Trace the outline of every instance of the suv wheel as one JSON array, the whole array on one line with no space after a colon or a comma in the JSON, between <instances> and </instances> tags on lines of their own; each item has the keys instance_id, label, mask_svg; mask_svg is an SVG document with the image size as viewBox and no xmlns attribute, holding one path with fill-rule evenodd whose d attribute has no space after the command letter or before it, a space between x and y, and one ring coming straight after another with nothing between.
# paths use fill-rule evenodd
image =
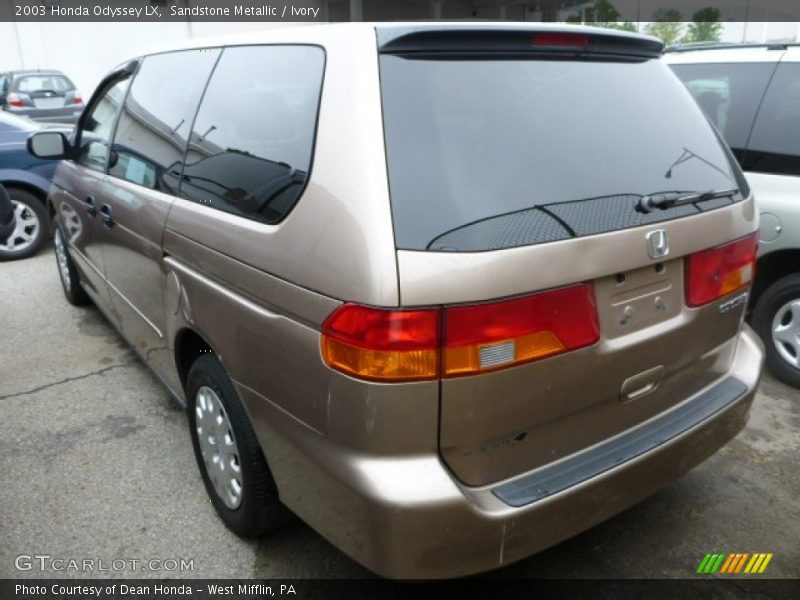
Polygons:
<instances>
[{"instance_id":1,"label":"suv wheel","mask_svg":"<svg viewBox=\"0 0 800 600\"><path fill-rule=\"evenodd\" d=\"M45 207L37 197L26 191L14 188L7 188L8 193L11 198L16 218L16 227L5 242L0 244L0 260L12 260L25 258L33 255L41 248L45 241L47 234L47 215Z\"/></svg>"},{"instance_id":2,"label":"suv wheel","mask_svg":"<svg viewBox=\"0 0 800 600\"><path fill-rule=\"evenodd\" d=\"M783 278L772 284L759 299L753 315L752 325L764 342L766 351L766 363L780 380L795 387L800 387L800 274L794 274Z\"/></svg>"},{"instance_id":3,"label":"suv wheel","mask_svg":"<svg viewBox=\"0 0 800 600\"><path fill-rule=\"evenodd\" d=\"M53 242L58 270L60 278L66 298L72 304L78 306L87 304L89 301L89 297L81 286L78 274L73 262L60 224L56 221L54 229Z\"/></svg>"},{"instance_id":4,"label":"suv wheel","mask_svg":"<svg viewBox=\"0 0 800 600\"><path fill-rule=\"evenodd\" d=\"M190 368L187 382L188 416L195 455L207 491L218 514L228 528L241 537L259 537L279 527L288 521L291 514L279 500L278 490L246 413L227 374L216 356L210 354L199 357Z\"/></svg>"}]
</instances>

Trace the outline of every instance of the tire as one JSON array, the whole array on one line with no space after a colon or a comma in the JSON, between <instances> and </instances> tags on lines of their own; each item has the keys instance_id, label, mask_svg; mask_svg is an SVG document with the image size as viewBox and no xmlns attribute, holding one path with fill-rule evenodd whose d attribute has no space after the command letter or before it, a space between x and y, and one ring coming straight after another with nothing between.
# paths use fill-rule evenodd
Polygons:
<instances>
[{"instance_id":1,"label":"tire","mask_svg":"<svg viewBox=\"0 0 800 600\"><path fill-rule=\"evenodd\" d=\"M48 233L48 218L46 208L39 198L27 191L7 186L8 193L11 198L17 220L15 230L4 243L0 243L0 261L22 259L36 254L45 243Z\"/></svg>"},{"instance_id":2,"label":"tire","mask_svg":"<svg viewBox=\"0 0 800 600\"><path fill-rule=\"evenodd\" d=\"M56 221L54 224L53 243L57 268L64 293L67 300L70 304L77 306L87 305L91 300L81 285L78 273L70 254L66 239L60 224Z\"/></svg>"},{"instance_id":3,"label":"tire","mask_svg":"<svg viewBox=\"0 0 800 600\"><path fill-rule=\"evenodd\" d=\"M780 380L789 385L800 388L800 274L793 274L779 280L766 289L757 302L752 319L752 325L763 341L765 346L767 365Z\"/></svg>"},{"instance_id":4,"label":"tire","mask_svg":"<svg viewBox=\"0 0 800 600\"><path fill-rule=\"evenodd\" d=\"M187 378L187 412L195 455L207 492L218 515L229 529L242 538L257 538L284 525L291 519L291 512L280 502L277 487L243 406L227 374L216 356L209 354L200 356L193 364ZM228 443L224 447L237 453L239 459L214 460L213 456L218 446L209 439L220 440L224 435ZM227 485L227 481L239 481L238 503L232 485ZM232 439L222 432L232 433ZM221 463L225 471L215 466ZM238 462L238 471L233 467ZM213 483L216 475L218 484ZM209 461L204 456L204 448ZM201 435L205 441L201 444Z\"/></svg>"}]
</instances>

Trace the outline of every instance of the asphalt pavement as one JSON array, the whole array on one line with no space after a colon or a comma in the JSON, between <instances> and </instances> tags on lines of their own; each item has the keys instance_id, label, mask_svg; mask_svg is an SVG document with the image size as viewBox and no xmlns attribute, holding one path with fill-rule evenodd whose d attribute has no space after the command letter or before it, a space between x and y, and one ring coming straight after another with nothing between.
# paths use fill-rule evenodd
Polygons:
<instances>
[{"instance_id":1,"label":"asphalt pavement","mask_svg":"<svg viewBox=\"0 0 800 600\"><path fill-rule=\"evenodd\" d=\"M217 518L204 490L193 456L185 415L94 307L74 308L64 300L51 250L30 259L0 264L0 578L35 577L167 577L240 578L353 578L373 576L299 521L260 541L244 541L231 534ZM783 385L765 373L747 429L715 456L653 497L597 527L533 557L487 575L512 578L691 578L706 552L773 552L766 574L776 578L800 578L800 392ZM69 561L92 561L95 571L71 570Z\"/></svg>"}]
</instances>

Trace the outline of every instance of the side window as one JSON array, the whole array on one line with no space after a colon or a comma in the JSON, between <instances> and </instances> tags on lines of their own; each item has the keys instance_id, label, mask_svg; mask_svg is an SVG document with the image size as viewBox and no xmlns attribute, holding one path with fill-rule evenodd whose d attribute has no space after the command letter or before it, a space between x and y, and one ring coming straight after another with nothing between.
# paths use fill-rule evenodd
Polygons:
<instances>
[{"instance_id":1,"label":"side window","mask_svg":"<svg viewBox=\"0 0 800 600\"><path fill-rule=\"evenodd\" d=\"M226 48L211 78L195 122L184 167L180 190L181 197L241 216L273 224L284 218L295 204L304 188L311 164L325 59L324 50L313 46L249 46Z\"/></svg>"},{"instance_id":2,"label":"side window","mask_svg":"<svg viewBox=\"0 0 800 600\"><path fill-rule=\"evenodd\" d=\"M770 78L776 67L775 63L724 63L722 64L691 64L669 65L687 87L706 114L718 127L740 162L760 103Z\"/></svg>"},{"instance_id":3,"label":"side window","mask_svg":"<svg viewBox=\"0 0 800 600\"><path fill-rule=\"evenodd\" d=\"M85 121L79 137L79 149L77 163L97 171L105 171L114 123L124 100L129 83L129 77L112 84L92 108Z\"/></svg>"},{"instance_id":4,"label":"side window","mask_svg":"<svg viewBox=\"0 0 800 600\"><path fill-rule=\"evenodd\" d=\"M7 94L8 88L8 77L4 74L0 74L0 96L4 96Z\"/></svg>"},{"instance_id":5,"label":"side window","mask_svg":"<svg viewBox=\"0 0 800 600\"><path fill-rule=\"evenodd\" d=\"M750 171L800 176L800 63L781 63L774 76L762 104L751 135L745 158L745 169Z\"/></svg>"},{"instance_id":6,"label":"side window","mask_svg":"<svg viewBox=\"0 0 800 600\"><path fill-rule=\"evenodd\" d=\"M176 191L187 140L193 118L209 76L220 50L191 50L150 56L144 59L132 84L117 125L109 165L109 175L170 194Z\"/></svg>"}]
</instances>

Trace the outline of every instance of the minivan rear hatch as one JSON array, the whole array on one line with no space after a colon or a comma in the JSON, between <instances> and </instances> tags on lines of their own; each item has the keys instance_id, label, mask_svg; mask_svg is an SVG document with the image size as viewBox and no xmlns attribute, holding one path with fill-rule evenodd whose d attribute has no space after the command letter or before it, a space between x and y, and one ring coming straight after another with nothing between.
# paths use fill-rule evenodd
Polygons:
<instances>
[{"instance_id":1,"label":"minivan rear hatch","mask_svg":"<svg viewBox=\"0 0 800 600\"><path fill-rule=\"evenodd\" d=\"M719 379L727 371L742 315L742 301L722 311L719 304L744 293L753 272L749 262L755 218L745 181L719 137L678 79L659 59L661 44L650 38L593 30L427 26L378 28L386 152L402 305L444 306L440 439L441 457L463 483L479 487L526 472L592 446L657 416ZM707 256L731 267L730 282L696 304L686 299L698 277L687 272L690 256L741 238L743 242L695 260L694 272ZM449 373L448 340L458 347L460 366ZM522 322L557 332L525 337Z\"/></svg>"}]
</instances>

